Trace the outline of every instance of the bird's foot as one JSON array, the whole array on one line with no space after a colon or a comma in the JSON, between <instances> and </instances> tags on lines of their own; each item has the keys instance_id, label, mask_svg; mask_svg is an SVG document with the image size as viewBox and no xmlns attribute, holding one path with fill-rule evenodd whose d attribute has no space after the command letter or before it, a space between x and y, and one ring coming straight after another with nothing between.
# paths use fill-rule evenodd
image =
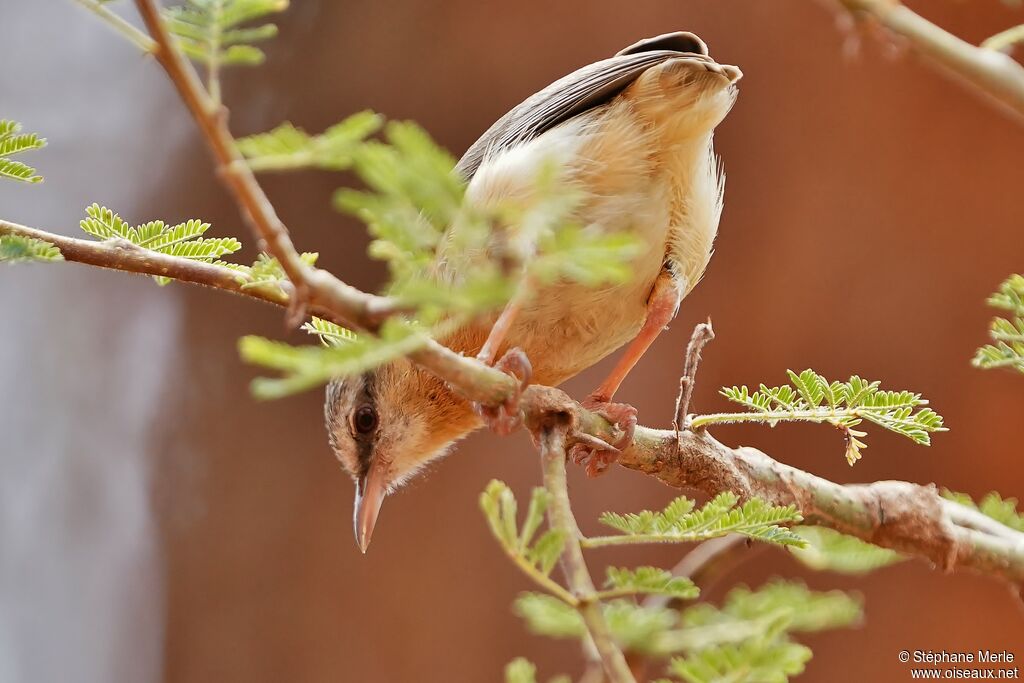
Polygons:
<instances>
[{"instance_id":1,"label":"bird's foot","mask_svg":"<svg viewBox=\"0 0 1024 683\"><path fill-rule=\"evenodd\" d=\"M610 444L596 438L583 435L575 435L576 441L570 448L569 456L576 465L585 465L588 477L595 477L607 470L608 466L616 461L621 451L631 445L637 421L637 410L631 405L606 401L592 395L580 403L583 407L594 412L615 424L621 433L620 437Z\"/></svg>"},{"instance_id":2,"label":"bird's foot","mask_svg":"<svg viewBox=\"0 0 1024 683\"><path fill-rule=\"evenodd\" d=\"M507 435L520 426L521 420L519 405L523 389L529 385L532 375L532 367L526 354L520 348L512 348L506 352L494 367L511 376L517 381L516 389L513 395L503 403L496 406L486 406L475 402L474 407L477 413L491 430L500 435Z\"/></svg>"}]
</instances>

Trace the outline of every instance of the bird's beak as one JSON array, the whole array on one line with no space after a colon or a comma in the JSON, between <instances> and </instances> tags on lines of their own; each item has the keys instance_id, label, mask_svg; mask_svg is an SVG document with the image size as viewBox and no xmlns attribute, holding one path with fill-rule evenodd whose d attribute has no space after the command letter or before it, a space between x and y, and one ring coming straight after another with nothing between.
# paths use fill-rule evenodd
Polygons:
<instances>
[{"instance_id":1,"label":"bird's beak","mask_svg":"<svg viewBox=\"0 0 1024 683\"><path fill-rule=\"evenodd\" d=\"M388 488L387 477L387 463L375 459L366 475L359 480L356 487L354 506L354 518L355 536L360 550L365 553L369 545L377 518Z\"/></svg>"}]
</instances>

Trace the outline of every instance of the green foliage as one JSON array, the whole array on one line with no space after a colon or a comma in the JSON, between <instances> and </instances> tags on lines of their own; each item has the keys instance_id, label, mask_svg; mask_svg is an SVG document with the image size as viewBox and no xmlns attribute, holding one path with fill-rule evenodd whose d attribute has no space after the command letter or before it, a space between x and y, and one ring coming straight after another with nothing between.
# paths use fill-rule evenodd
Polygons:
<instances>
[{"instance_id":1,"label":"green foliage","mask_svg":"<svg viewBox=\"0 0 1024 683\"><path fill-rule=\"evenodd\" d=\"M604 592L603 596L614 595L659 594L678 599L695 599L699 594L699 588L688 577L676 577L666 570L654 567L640 567L634 570L611 567L607 567L607 579L605 585L609 590Z\"/></svg>"},{"instance_id":2,"label":"green foliage","mask_svg":"<svg viewBox=\"0 0 1024 683\"><path fill-rule=\"evenodd\" d=\"M786 676L799 674L811 652L791 641L791 635L851 626L859 622L862 610L859 598L837 591L818 593L810 591L802 583L775 581L755 591L742 587L730 591L721 607L702 602L680 612L660 606L646 607L624 599L608 601L602 605L613 639L624 649L653 657L686 656L673 661L671 669L684 680L721 680L710 675L734 675L736 680L758 682L765 680L787 680ZM586 629L578 611L552 596L527 592L517 599L514 608L533 633L558 638L585 638Z\"/></svg>"},{"instance_id":3,"label":"green foliage","mask_svg":"<svg viewBox=\"0 0 1024 683\"><path fill-rule=\"evenodd\" d=\"M787 641L766 638L747 641L739 645L724 645L700 651L688 657L674 659L670 666L672 673L687 683L785 683L790 677L802 673L812 654L810 649L803 645Z\"/></svg>"},{"instance_id":4,"label":"green foliage","mask_svg":"<svg viewBox=\"0 0 1024 683\"><path fill-rule=\"evenodd\" d=\"M524 658L520 657L510 662L505 669L505 683L537 683L536 672L536 666ZM549 680L549 683L571 683L571 679L567 676L558 676Z\"/></svg>"},{"instance_id":5,"label":"green foliage","mask_svg":"<svg viewBox=\"0 0 1024 683\"><path fill-rule=\"evenodd\" d=\"M195 218L175 225L168 225L159 220L152 221L132 227L112 210L94 203L86 208L87 218L80 221L80 227L87 233L102 240L118 239L126 241L138 247L171 256L220 265L232 265L219 260L224 256L238 251L242 244L235 238L203 238L210 225ZM155 276L155 280L162 285L169 283L171 278Z\"/></svg>"},{"instance_id":6,"label":"green foliage","mask_svg":"<svg viewBox=\"0 0 1024 683\"><path fill-rule=\"evenodd\" d=\"M735 533L769 543L802 546L805 542L801 537L780 525L801 522L802 518L794 506L772 506L759 499L753 499L737 507L738 497L730 492L723 492L696 511L694 501L685 497L678 497L660 512L645 510L639 513L620 514L608 512L602 514L599 521L621 532L625 535L585 539L584 545L588 547L636 543L660 543L695 542Z\"/></svg>"},{"instance_id":7,"label":"green foliage","mask_svg":"<svg viewBox=\"0 0 1024 683\"><path fill-rule=\"evenodd\" d=\"M545 594L528 592L518 596L513 605L513 611L526 622L527 628L534 634L555 638L583 638L587 632L579 612L574 607L559 599Z\"/></svg>"},{"instance_id":8,"label":"green foliage","mask_svg":"<svg viewBox=\"0 0 1024 683\"><path fill-rule=\"evenodd\" d=\"M1024 373L1024 276L1015 273L1002 283L998 291L988 299L988 305L1010 312L1008 317L995 317L990 324L990 336L994 342L978 349L972 363L976 367L987 369L996 368L1012 369Z\"/></svg>"},{"instance_id":9,"label":"green foliage","mask_svg":"<svg viewBox=\"0 0 1024 683\"><path fill-rule=\"evenodd\" d=\"M975 503L969 495L944 489L942 493L943 497L960 504L976 510L989 517L1017 531L1024 532L1024 515L1017 510L1018 500L1014 498L1003 498L995 491L986 494L979 503Z\"/></svg>"},{"instance_id":10,"label":"green foliage","mask_svg":"<svg viewBox=\"0 0 1024 683\"><path fill-rule=\"evenodd\" d=\"M847 440L846 457L851 466L857 461L866 445L860 439L866 433L852 428L866 420L910 439L919 445L930 445L930 432L946 431L941 416L927 406L928 402L918 394L907 391L888 391L880 389L880 383L852 376L848 382L829 381L809 368L799 374L787 370L792 385L771 387L761 384L759 390L752 393L746 386L722 388L721 392L726 398L753 411L749 413L728 413L696 417L692 422L695 427L715 423L738 422L761 422L773 427L780 422L800 421L831 424L843 430Z\"/></svg>"},{"instance_id":11,"label":"green foliage","mask_svg":"<svg viewBox=\"0 0 1024 683\"><path fill-rule=\"evenodd\" d=\"M252 384L252 391L258 398L269 399L278 398L310 389L337 377L358 374L418 350L427 339L421 330L415 326L397 319L391 319L382 326L379 335L359 335L346 344L334 346L296 346L255 336L246 336L239 340L239 351L245 361L281 372L282 378L256 378Z\"/></svg>"},{"instance_id":12,"label":"green foliage","mask_svg":"<svg viewBox=\"0 0 1024 683\"><path fill-rule=\"evenodd\" d=\"M564 535L560 531L550 529L534 540L549 503L549 495L544 488L538 487L533 490L528 508L521 527L517 526L517 502L511 489L501 481L492 480L480 497L480 504L491 531L507 553L525 572L544 586L551 588L548 578L563 550L565 541Z\"/></svg>"},{"instance_id":13,"label":"green foliage","mask_svg":"<svg viewBox=\"0 0 1024 683\"><path fill-rule=\"evenodd\" d=\"M265 60L265 54L251 43L265 41L277 34L277 27L271 23L252 27L241 26L246 23L287 9L289 0L188 0L184 4L166 8L163 13L168 30L177 37L181 51L192 59L205 64L242 65L259 65Z\"/></svg>"},{"instance_id":14,"label":"green foliage","mask_svg":"<svg viewBox=\"0 0 1024 683\"><path fill-rule=\"evenodd\" d=\"M352 166L356 153L367 137L375 133L382 126L382 117L370 110L354 114L318 135L311 135L287 122L268 132L236 140L239 150L246 157L251 168L256 171L287 170L312 167L327 170L346 170Z\"/></svg>"},{"instance_id":15,"label":"green foliage","mask_svg":"<svg viewBox=\"0 0 1024 683\"><path fill-rule=\"evenodd\" d=\"M16 160L10 159L11 156L32 150L41 148L46 145L46 140L33 133L21 133L21 124L11 120L0 119L0 177L30 183L43 182L43 177L37 174L36 169Z\"/></svg>"},{"instance_id":16,"label":"green foliage","mask_svg":"<svg viewBox=\"0 0 1024 683\"><path fill-rule=\"evenodd\" d=\"M879 568L903 561L905 557L894 551L876 546L854 537L823 527L800 526L792 529L808 543L803 548L795 547L790 550L796 558L809 567L816 570L828 570L846 574L864 574Z\"/></svg>"},{"instance_id":17,"label":"green foliage","mask_svg":"<svg viewBox=\"0 0 1024 683\"><path fill-rule=\"evenodd\" d=\"M454 160L447 152L436 145L422 129L410 122L389 122L385 129L386 142L368 141L355 151L354 169L370 190L364 191L344 188L337 191L334 198L335 206L364 220L374 240L370 247L371 256L386 261L391 272L393 293L398 296L408 295L418 282L429 282L437 250L445 231L455 219L462 204L464 184L453 171Z\"/></svg>"},{"instance_id":18,"label":"green foliage","mask_svg":"<svg viewBox=\"0 0 1024 683\"><path fill-rule=\"evenodd\" d=\"M57 246L45 241L19 235L0 235L0 263L11 263L29 261L62 261L63 257Z\"/></svg>"},{"instance_id":19,"label":"green foliage","mask_svg":"<svg viewBox=\"0 0 1024 683\"><path fill-rule=\"evenodd\" d=\"M311 334L318 336L321 342L326 346L340 346L355 341L357 337L355 332L329 321L313 316L311 321L307 322L302 325L302 329Z\"/></svg>"},{"instance_id":20,"label":"green foliage","mask_svg":"<svg viewBox=\"0 0 1024 683\"><path fill-rule=\"evenodd\" d=\"M851 626L859 623L862 613L862 600L858 595L837 591L817 592L809 590L802 582L775 580L756 590L741 586L731 590L720 608L704 603L687 608L683 613L682 624L686 627L727 625L731 628L740 626L740 622L748 622L757 620L774 622L781 617L786 617L786 632L813 632Z\"/></svg>"},{"instance_id":21,"label":"green foliage","mask_svg":"<svg viewBox=\"0 0 1024 683\"><path fill-rule=\"evenodd\" d=\"M810 649L791 641L790 634L801 632L812 632L850 626L859 623L862 611L859 598L837 591L822 593L811 592L802 583L776 581L754 592L742 586L730 592L721 609L705 603L685 609L680 619L681 628L666 639L671 645L687 652L686 656L671 660L670 670L687 683L707 683L721 681L748 681L752 683L783 682L802 672L811 655Z\"/></svg>"},{"instance_id":22,"label":"green foliage","mask_svg":"<svg viewBox=\"0 0 1024 683\"><path fill-rule=\"evenodd\" d=\"M285 291L290 291L290 286L284 270L276 258L272 257L262 252L251 266L235 266L239 270L248 275L243 286L245 288L266 285L274 286ZM315 265L319 255L317 252L305 252L300 255L300 259L307 265L311 267Z\"/></svg>"}]
</instances>

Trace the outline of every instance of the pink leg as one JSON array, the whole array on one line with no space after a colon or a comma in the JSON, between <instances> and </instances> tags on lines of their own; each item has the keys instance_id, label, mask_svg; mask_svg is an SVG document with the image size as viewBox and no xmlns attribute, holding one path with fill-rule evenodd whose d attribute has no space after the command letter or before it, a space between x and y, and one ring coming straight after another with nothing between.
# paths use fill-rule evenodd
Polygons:
<instances>
[{"instance_id":1,"label":"pink leg","mask_svg":"<svg viewBox=\"0 0 1024 683\"><path fill-rule=\"evenodd\" d=\"M583 442L574 444L570 450L570 457L577 464L585 464L588 476L596 476L606 470L609 465L616 460L620 451L631 443L636 423L636 409L627 404L611 403L611 399L623 381L668 323L676 314L682 294L671 274L666 269L656 280L648 301L647 317L640 331L630 344L610 374L594 392L583 402L583 406L596 412L617 425L622 432L622 436L608 449Z\"/></svg>"},{"instance_id":2,"label":"pink leg","mask_svg":"<svg viewBox=\"0 0 1024 683\"><path fill-rule=\"evenodd\" d=\"M655 283L648 301L648 310L646 319L640 331L630 344L612 371L595 392L590 395L590 400L601 403L608 403L626 377L677 312L682 294L669 271L662 271Z\"/></svg>"}]
</instances>

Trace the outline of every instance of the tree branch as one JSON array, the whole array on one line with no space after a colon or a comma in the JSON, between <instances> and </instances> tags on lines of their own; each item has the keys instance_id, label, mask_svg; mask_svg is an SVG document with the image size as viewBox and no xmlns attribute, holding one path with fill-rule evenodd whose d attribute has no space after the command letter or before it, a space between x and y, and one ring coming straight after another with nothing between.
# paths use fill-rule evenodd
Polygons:
<instances>
[{"instance_id":1,"label":"tree branch","mask_svg":"<svg viewBox=\"0 0 1024 683\"><path fill-rule=\"evenodd\" d=\"M0 219L0 235L16 235L42 240L58 247L65 260L108 269L140 274L169 277L181 281L222 290L281 306L288 306L289 296L284 290L276 286L264 284L245 284L252 279L246 274L226 267L164 254L141 247L125 240L112 240L98 241L73 238L5 221Z\"/></svg>"},{"instance_id":2,"label":"tree branch","mask_svg":"<svg viewBox=\"0 0 1024 683\"><path fill-rule=\"evenodd\" d=\"M551 528L562 532L566 542L561 558L562 567L566 582L578 602L577 607L585 624L599 656L606 676L609 683L634 683L634 678L622 652L612 639L590 574L585 562L580 541L580 533L569 501L565 465L566 457L565 426L549 420L541 432L539 441L543 466L544 484L552 499L548 508L548 520Z\"/></svg>"},{"instance_id":3,"label":"tree branch","mask_svg":"<svg viewBox=\"0 0 1024 683\"><path fill-rule=\"evenodd\" d=\"M1024 122L1024 67L1007 55L992 49L974 46L930 22L895 0L838 0L843 7L856 16L867 16L907 40L914 50L927 57L976 91L982 93L1020 121Z\"/></svg>"},{"instance_id":4,"label":"tree branch","mask_svg":"<svg viewBox=\"0 0 1024 683\"><path fill-rule=\"evenodd\" d=\"M326 271L310 267L302 261L284 224L277 215L250 168L244 161L227 126L227 112L209 97L193 67L174 46L173 41L162 21L156 0L136 0L136 6L156 46L152 53L169 77L199 127L216 162L221 176L257 238L264 244L267 252L278 260L295 289L296 295L289 303L295 320L306 306L315 310L335 312L331 320L343 325L373 333L394 310L389 300L368 294L348 285ZM448 381L467 398L491 405L502 403L513 396L517 389L516 381L507 374L466 358L431 340L411 357L415 362Z\"/></svg>"}]
</instances>

